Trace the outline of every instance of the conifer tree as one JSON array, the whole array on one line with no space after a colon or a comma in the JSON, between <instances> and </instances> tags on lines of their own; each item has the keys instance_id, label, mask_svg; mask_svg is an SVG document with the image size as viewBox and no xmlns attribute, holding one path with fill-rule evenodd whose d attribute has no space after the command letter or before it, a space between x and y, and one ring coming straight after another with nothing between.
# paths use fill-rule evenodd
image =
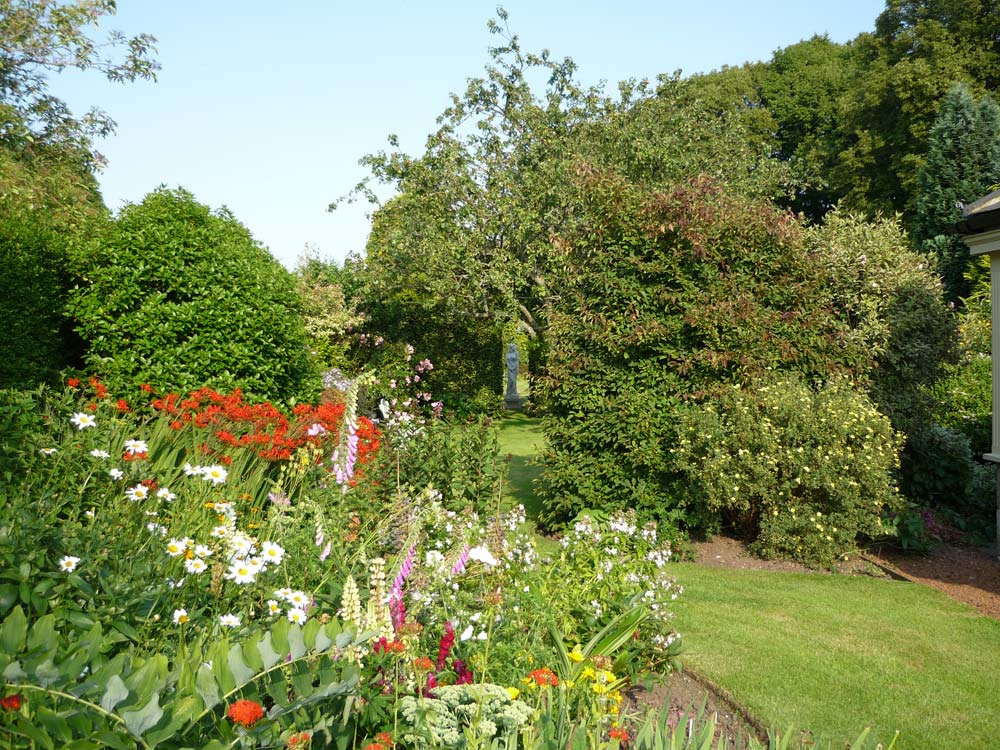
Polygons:
<instances>
[{"instance_id":1,"label":"conifer tree","mask_svg":"<svg viewBox=\"0 0 1000 750\"><path fill-rule=\"evenodd\" d=\"M927 159L918 176L919 190L912 235L920 250L938 254L938 269L943 281L946 298L950 301L958 301L968 295L968 286L964 276L969 260L968 248L957 236L946 233L947 227L962 217L961 205L979 198L1000 180L1000 107L990 94L986 94L977 102L965 84L955 84L944 98L930 133Z\"/></svg>"}]
</instances>

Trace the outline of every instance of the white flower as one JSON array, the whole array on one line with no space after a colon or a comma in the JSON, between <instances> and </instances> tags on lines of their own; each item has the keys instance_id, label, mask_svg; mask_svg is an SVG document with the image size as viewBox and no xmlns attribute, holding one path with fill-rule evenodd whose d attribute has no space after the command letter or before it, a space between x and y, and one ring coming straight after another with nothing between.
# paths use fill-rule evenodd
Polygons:
<instances>
[{"instance_id":1,"label":"white flower","mask_svg":"<svg viewBox=\"0 0 1000 750\"><path fill-rule=\"evenodd\" d=\"M187 538L181 539L171 539L167 544L166 550L168 555L175 557L182 555L186 550L191 541L191 540Z\"/></svg>"},{"instance_id":2,"label":"white flower","mask_svg":"<svg viewBox=\"0 0 1000 750\"><path fill-rule=\"evenodd\" d=\"M235 560L230 566L225 576L228 579L233 581L238 584L246 584L253 583L260 568L248 560Z\"/></svg>"},{"instance_id":3,"label":"white flower","mask_svg":"<svg viewBox=\"0 0 1000 750\"><path fill-rule=\"evenodd\" d=\"M268 614L273 615L277 615L281 613L281 608L276 600L271 599L267 601Z\"/></svg>"},{"instance_id":4,"label":"white flower","mask_svg":"<svg viewBox=\"0 0 1000 750\"><path fill-rule=\"evenodd\" d=\"M110 477L114 480L120 479L124 476L124 472L117 468L113 468L108 471Z\"/></svg>"},{"instance_id":5,"label":"white flower","mask_svg":"<svg viewBox=\"0 0 1000 750\"><path fill-rule=\"evenodd\" d=\"M149 490L145 485L139 484L126 490L126 496L133 501L138 501L146 499L149 494Z\"/></svg>"},{"instance_id":6,"label":"white flower","mask_svg":"<svg viewBox=\"0 0 1000 750\"><path fill-rule=\"evenodd\" d=\"M311 600L309 596L305 592L299 591L290 591L285 597L286 601L293 605L296 608L305 608L310 604Z\"/></svg>"},{"instance_id":7,"label":"white flower","mask_svg":"<svg viewBox=\"0 0 1000 750\"><path fill-rule=\"evenodd\" d=\"M262 545L261 555L266 562L270 564L280 564L286 551L279 545L270 541L266 541Z\"/></svg>"},{"instance_id":8,"label":"white flower","mask_svg":"<svg viewBox=\"0 0 1000 750\"><path fill-rule=\"evenodd\" d=\"M146 527L149 532L157 534L162 537L166 536L167 532L167 528L162 525L154 522L149 522Z\"/></svg>"},{"instance_id":9,"label":"white flower","mask_svg":"<svg viewBox=\"0 0 1000 750\"><path fill-rule=\"evenodd\" d=\"M201 472L204 480L219 484L225 483L229 472L222 465L213 465L211 466L203 467Z\"/></svg>"},{"instance_id":10,"label":"white flower","mask_svg":"<svg viewBox=\"0 0 1000 750\"><path fill-rule=\"evenodd\" d=\"M289 596L294 592L289 588L282 588L275 591L274 595L279 598L287 601Z\"/></svg>"},{"instance_id":11,"label":"white flower","mask_svg":"<svg viewBox=\"0 0 1000 750\"><path fill-rule=\"evenodd\" d=\"M200 574L209 568L203 559L197 557L185 560L184 565L186 571L193 574Z\"/></svg>"},{"instance_id":12,"label":"white flower","mask_svg":"<svg viewBox=\"0 0 1000 750\"><path fill-rule=\"evenodd\" d=\"M90 455L96 458L105 459L110 458L110 454L106 451L98 449L90 450Z\"/></svg>"},{"instance_id":13,"label":"white flower","mask_svg":"<svg viewBox=\"0 0 1000 750\"><path fill-rule=\"evenodd\" d=\"M230 550L236 556L245 558L252 554L255 546L253 540L242 534L236 534L230 540Z\"/></svg>"},{"instance_id":14,"label":"white flower","mask_svg":"<svg viewBox=\"0 0 1000 750\"><path fill-rule=\"evenodd\" d=\"M157 491L156 496L162 500L167 502L171 502L176 499L176 495L167 488L163 487Z\"/></svg>"},{"instance_id":15,"label":"white flower","mask_svg":"<svg viewBox=\"0 0 1000 750\"><path fill-rule=\"evenodd\" d=\"M43 448L39 449L40 453L47 455L52 455L56 453L58 449L53 447L51 448Z\"/></svg>"},{"instance_id":16,"label":"white flower","mask_svg":"<svg viewBox=\"0 0 1000 750\"><path fill-rule=\"evenodd\" d=\"M472 637L474 630L473 626L469 624L465 629L460 636L460 641L467 641Z\"/></svg>"},{"instance_id":17,"label":"white flower","mask_svg":"<svg viewBox=\"0 0 1000 750\"><path fill-rule=\"evenodd\" d=\"M197 466L193 466L189 463L185 463L183 469L186 476L197 476L203 473L204 467Z\"/></svg>"},{"instance_id":18,"label":"white flower","mask_svg":"<svg viewBox=\"0 0 1000 750\"><path fill-rule=\"evenodd\" d=\"M293 623L301 625L306 621L307 617L305 611L299 608L291 608L287 614L288 620Z\"/></svg>"},{"instance_id":19,"label":"white flower","mask_svg":"<svg viewBox=\"0 0 1000 750\"><path fill-rule=\"evenodd\" d=\"M484 631L479 632L476 637L478 641L483 641L487 640L487 633Z\"/></svg>"},{"instance_id":20,"label":"white flower","mask_svg":"<svg viewBox=\"0 0 1000 750\"><path fill-rule=\"evenodd\" d=\"M124 447L126 452L131 455L148 452L148 446L146 442L142 440L133 439L125 440Z\"/></svg>"},{"instance_id":21,"label":"white flower","mask_svg":"<svg viewBox=\"0 0 1000 750\"><path fill-rule=\"evenodd\" d=\"M220 625L224 627L229 627L231 628L240 626L241 622L239 617L233 614L220 615Z\"/></svg>"},{"instance_id":22,"label":"white flower","mask_svg":"<svg viewBox=\"0 0 1000 750\"><path fill-rule=\"evenodd\" d=\"M82 412L78 412L73 415L70 421L80 430L90 427L96 426L96 420L93 415Z\"/></svg>"},{"instance_id":23,"label":"white flower","mask_svg":"<svg viewBox=\"0 0 1000 750\"><path fill-rule=\"evenodd\" d=\"M229 534L229 530L227 526L223 525L215 526L210 533L210 536L217 538L224 538Z\"/></svg>"},{"instance_id":24,"label":"white flower","mask_svg":"<svg viewBox=\"0 0 1000 750\"><path fill-rule=\"evenodd\" d=\"M59 560L58 564L61 571L66 572L71 572L75 570L80 560L80 557L70 556L65 556Z\"/></svg>"},{"instance_id":25,"label":"white flower","mask_svg":"<svg viewBox=\"0 0 1000 750\"><path fill-rule=\"evenodd\" d=\"M213 552L208 546L204 545L196 545L194 548L194 553L197 557L202 558L208 557L212 556Z\"/></svg>"},{"instance_id":26,"label":"white flower","mask_svg":"<svg viewBox=\"0 0 1000 750\"><path fill-rule=\"evenodd\" d=\"M172 617L175 624L183 624L189 621L189 617L187 612L185 608L174 609Z\"/></svg>"},{"instance_id":27,"label":"white flower","mask_svg":"<svg viewBox=\"0 0 1000 750\"><path fill-rule=\"evenodd\" d=\"M216 502L214 508L217 514L227 516L231 518L235 518L236 513L232 503L226 502Z\"/></svg>"},{"instance_id":28,"label":"white flower","mask_svg":"<svg viewBox=\"0 0 1000 750\"><path fill-rule=\"evenodd\" d=\"M87 509L89 510L85 511L84 515L89 518L94 518L96 514L94 510L92 509Z\"/></svg>"},{"instance_id":29,"label":"white flower","mask_svg":"<svg viewBox=\"0 0 1000 750\"><path fill-rule=\"evenodd\" d=\"M472 548L469 552L468 559L477 561L489 566L495 566L499 562L485 546L480 545Z\"/></svg>"}]
</instances>

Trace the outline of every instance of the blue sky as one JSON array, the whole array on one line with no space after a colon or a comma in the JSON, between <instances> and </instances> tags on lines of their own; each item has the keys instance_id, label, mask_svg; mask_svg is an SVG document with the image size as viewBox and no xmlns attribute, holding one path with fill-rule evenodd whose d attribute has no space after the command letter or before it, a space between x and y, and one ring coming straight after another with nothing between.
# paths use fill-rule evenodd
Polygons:
<instances>
[{"instance_id":1,"label":"blue sky","mask_svg":"<svg viewBox=\"0 0 1000 750\"><path fill-rule=\"evenodd\" d=\"M463 90L466 79L481 74L493 39L485 27L497 4L475 0L433 0L429 3L229 0L118 0L118 14L105 20L102 27L158 37L159 81L114 85L94 73L65 73L52 79L52 90L79 112L98 105L119 123L117 133L97 145L110 162L99 178L106 203L115 211L126 202L136 202L160 184L184 187L211 207L227 206L290 269L308 242L322 256L340 261L349 251L363 252L368 230L367 206L354 204L328 214L325 207L367 175L357 162L363 154L382 149L390 132L398 134L402 149L417 154L452 92ZM508 0L509 25L527 51L549 48L555 57L573 57L585 84L640 78L681 70L685 75L769 58L773 51L820 32L841 43L872 29L885 0L842 0L834 4L800 0L717 0L699 3L686 0L595 2L584 0Z\"/></svg>"}]
</instances>

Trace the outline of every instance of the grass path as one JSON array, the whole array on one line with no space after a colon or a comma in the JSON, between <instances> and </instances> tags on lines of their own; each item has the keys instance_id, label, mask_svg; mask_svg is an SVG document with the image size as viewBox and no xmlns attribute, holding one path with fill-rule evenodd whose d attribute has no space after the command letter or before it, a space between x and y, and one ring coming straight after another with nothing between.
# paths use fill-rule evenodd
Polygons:
<instances>
[{"instance_id":1,"label":"grass path","mask_svg":"<svg viewBox=\"0 0 1000 750\"><path fill-rule=\"evenodd\" d=\"M911 583L850 576L733 570L676 562L675 575L686 591L675 604L676 624L687 646L683 661L725 689L767 725L810 729L822 743L842 742L873 722L880 737L889 739L896 728L903 731L896 750L981 750L1000 746L1000 623L927 587ZM509 497L524 504L530 518L537 514L539 503L530 483L541 471L529 462L544 446L539 420L513 413L501 421L500 452L512 454Z\"/></svg>"}]
</instances>

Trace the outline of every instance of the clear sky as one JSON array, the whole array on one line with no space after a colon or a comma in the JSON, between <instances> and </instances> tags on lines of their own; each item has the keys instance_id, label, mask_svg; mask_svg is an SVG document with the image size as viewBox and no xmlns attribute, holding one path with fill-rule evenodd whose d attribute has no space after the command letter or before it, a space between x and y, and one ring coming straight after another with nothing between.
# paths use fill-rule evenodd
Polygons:
<instances>
[{"instance_id":1,"label":"clear sky","mask_svg":"<svg viewBox=\"0 0 1000 750\"><path fill-rule=\"evenodd\" d=\"M384 148L388 134L398 134L402 149L417 155L453 91L462 91L467 78L481 75L493 39L485 27L497 4L478 0L351 2L311 0L118 0L118 14L104 21L105 28L154 34L162 67L157 81L112 85L95 73L65 73L52 79L52 91L67 100L76 113L97 105L118 122L117 134L97 144L110 163L99 178L106 203L115 211L126 202L136 202L160 184L188 189L204 204L227 207L290 269L308 242L324 257L340 261L350 251L363 252L368 230L367 206L354 204L328 214L325 207L367 175L357 162L364 154ZM622 0L614 3L589 0L508 0L509 25L528 52L548 48L556 58L572 57L579 66L578 77L585 84L649 77L681 70L685 75L769 58L774 50L823 32L840 43L872 28L885 0L842 0L830 4L806 0Z\"/></svg>"}]
</instances>

